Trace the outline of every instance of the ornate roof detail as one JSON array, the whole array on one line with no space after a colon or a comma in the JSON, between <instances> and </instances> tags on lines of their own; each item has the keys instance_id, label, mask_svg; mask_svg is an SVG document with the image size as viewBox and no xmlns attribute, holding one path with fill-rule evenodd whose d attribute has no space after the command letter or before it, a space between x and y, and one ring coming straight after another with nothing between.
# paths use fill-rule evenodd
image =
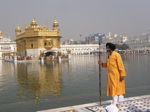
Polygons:
<instances>
[{"instance_id":1,"label":"ornate roof detail","mask_svg":"<svg viewBox=\"0 0 150 112\"><path fill-rule=\"evenodd\" d=\"M0 37L4 37L4 33L3 35L2 31L0 31Z\"/></svg>"},{"instance_id":2,"label":"ornate roof detail","mask_svg":"<svg viewBox=\"0 0 150 112\"><path fill-rule=\"evenodd\" d=\"M30 26L37 26L39 24L37 24L35 19L34 18L31 22Z\"/></svg>"},{"instance_id":3,"label":"ornate roof detail","mask_svg":"<svg viewBox=\"0 0 150 112\"><path fill-rule=\"evenodd\" d=\"M53 27L59 27L59 25L57 21L55 20L53 23Z\"/></svg>"},{"instance_id":4,"label":"ornate roof detail","mask_svg":"<svg viewBox=\"0 0 150 112\"><path fill-rule=\"evenodd\" d=\"M17 26L15 30L18 31L22 31L22 30L18 25L18 28Z\"/></svg>"}]
</instances>

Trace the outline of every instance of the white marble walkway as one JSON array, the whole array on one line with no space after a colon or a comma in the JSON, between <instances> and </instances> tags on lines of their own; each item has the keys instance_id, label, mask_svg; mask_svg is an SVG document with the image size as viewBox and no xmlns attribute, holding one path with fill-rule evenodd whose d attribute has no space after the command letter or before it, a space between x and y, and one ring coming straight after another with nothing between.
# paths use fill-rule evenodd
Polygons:
<instances>
[{"instance_id":1,"label":"white marble walkway","mask_svg":"<svg viewBox=\"0 0 150 112\"><path fill-rule=\"evenodd\" d=\"M125 98L125 101L121 103L119 108L119 112L150 112L150 95L147 95L143 96L135 97ZM92 103L80 105L73 106L61 108L52 109L48 110L38 111L39 112L106 112L105 107L108 105L110 105L111 101L104 101L103 103L102 101L102 106L100 106L98 102L94 103Z\"/></svg>"}]
</instances>

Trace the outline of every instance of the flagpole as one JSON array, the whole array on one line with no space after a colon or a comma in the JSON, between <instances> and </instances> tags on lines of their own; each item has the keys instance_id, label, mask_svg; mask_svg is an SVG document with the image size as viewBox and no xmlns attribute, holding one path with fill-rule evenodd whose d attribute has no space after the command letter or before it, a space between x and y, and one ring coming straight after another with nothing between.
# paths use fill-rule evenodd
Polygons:
<instances>
[{"instance_id":1,"label":"flagpole","mask_svg":"<svg viewBox=\"0 0 150 112\"><path fill-rule=\"evenodd\" d=\"M99 98L100 102L100 107L102 104L102 100L101 89L102 91L101 86L101 65L99 65L99 96L100 100ZM101 56L100 47L101 43L100 45L100 40L99 42L99 62L101 60Z\"/></svg>"}]
</instances>

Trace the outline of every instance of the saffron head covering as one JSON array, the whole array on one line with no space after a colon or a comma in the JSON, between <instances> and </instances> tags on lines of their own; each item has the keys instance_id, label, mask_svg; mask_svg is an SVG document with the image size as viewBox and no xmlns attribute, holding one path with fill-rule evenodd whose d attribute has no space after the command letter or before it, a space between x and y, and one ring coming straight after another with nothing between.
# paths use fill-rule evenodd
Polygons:
<instances>
[{"instance_id":1,"label":"saffron head covering","mask_svg":"<svg viewBox=\"0 0 150 112\"><path fill-rule=\"evenodd\" d=\"M112 43L106 43L106 48L110 48L113 52L116 48L116 45Z\"/></svg>"}]
</instances>

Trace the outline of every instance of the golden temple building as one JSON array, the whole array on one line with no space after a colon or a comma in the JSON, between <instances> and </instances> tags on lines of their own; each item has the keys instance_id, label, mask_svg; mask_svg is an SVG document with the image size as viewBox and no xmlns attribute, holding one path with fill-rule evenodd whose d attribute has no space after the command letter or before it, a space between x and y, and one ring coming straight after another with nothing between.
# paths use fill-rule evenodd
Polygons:
<instances>
[{"instance_id":1,"label":"golden temple building","mask_svg":"<svg viewBox=\"0 0 150 112\"><path fill-rule=\"evenodd\" d=\"M22 56L32 56L39 57L44 54L47 56L52 55L56 55L60 48L60 38L61 40L59 25L57 21L56 20L54 21L52 26L53 28L54 29L50 30L48 28L38 25L35 19L33 19L28 27L25 28L25 31L21 31L23 30L18 26L15 30L16 37L17 51L17 55Z\"/></svg>"}]
</instances>

